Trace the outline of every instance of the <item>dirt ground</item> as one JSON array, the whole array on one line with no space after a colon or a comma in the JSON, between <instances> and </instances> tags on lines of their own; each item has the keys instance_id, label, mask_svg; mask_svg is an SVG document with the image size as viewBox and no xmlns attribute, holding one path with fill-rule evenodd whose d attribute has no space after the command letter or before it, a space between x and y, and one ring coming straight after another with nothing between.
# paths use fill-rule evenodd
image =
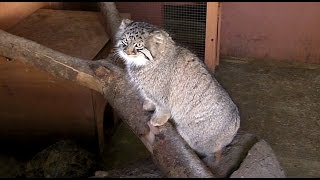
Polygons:
<instances>
[{"instance_id":1,"label":"dirt ground","mask_svg":"<svg viewBox=\"0 0 320 180\"><path fill-rule=\"evenodd\" d=\"M264 139L270 144L284 169L287 177L320 177L320 72L320 66L300 63L291 63L271 61L259 61L224 59L221 62L219 67L216 72L216 77L221 84L225 87L235 102L239 107L241 114L241 128Z\"/></svg>"}]
</instances>

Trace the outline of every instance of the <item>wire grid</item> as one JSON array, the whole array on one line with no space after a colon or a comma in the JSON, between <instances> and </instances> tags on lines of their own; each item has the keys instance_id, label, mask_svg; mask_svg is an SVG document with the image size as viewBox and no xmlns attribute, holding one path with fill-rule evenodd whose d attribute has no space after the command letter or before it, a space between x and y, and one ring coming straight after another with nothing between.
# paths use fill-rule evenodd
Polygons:
<instances>
[{"instance_id":1,"label":"wire grid","mask_svg":"<svg viewBox=\"0 0 320 180\"><path fill-rule=\"evenodd\" d=\"M200 59L204 60L205 50L205 43L206 21L206 16L207 2L120 2L116 3L119 13L128 13L131 15L131 19L135 21L142 21L150 23L158 26L168 31L172 37L174 41L180 45L185 47L192 51L193 53L197 54Z\"/></svg>"}]
</instances>

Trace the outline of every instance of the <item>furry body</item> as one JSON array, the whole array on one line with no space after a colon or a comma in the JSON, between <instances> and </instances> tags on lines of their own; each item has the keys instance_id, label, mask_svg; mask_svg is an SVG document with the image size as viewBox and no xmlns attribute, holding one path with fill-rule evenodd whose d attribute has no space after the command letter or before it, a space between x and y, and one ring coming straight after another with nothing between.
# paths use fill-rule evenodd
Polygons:
<instances>
[{"instance_id":1,"label":"furry body","mask_svg":"<svg viewBox=\"0 0 320 180\"><path fill-rule=\"evenodd\" d=\"M190 146L193 149L201 156L210 156L214 153L220 150L231 142L237 132L240 125L240 119L238 109L227 93L214 77L210 74L203 62L195 55L187 49L177 45L165 31L147 23L124 20L120 26L118 35L117 52L126 63L128 77L138 88L141 94L146 101L144 106L151 110L153 104L155 107L155 111L150 121L152 125L159 126L163 124L170 118L174 124L178 132Z\"/></svg>"}]
</instances>

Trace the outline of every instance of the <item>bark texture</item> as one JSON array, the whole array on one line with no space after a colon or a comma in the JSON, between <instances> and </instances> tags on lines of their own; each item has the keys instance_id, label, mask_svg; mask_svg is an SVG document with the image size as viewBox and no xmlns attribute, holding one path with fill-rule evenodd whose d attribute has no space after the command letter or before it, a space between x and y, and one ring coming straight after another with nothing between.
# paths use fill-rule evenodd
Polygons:
<instances>
[{"instance_id":1,"label":"bark texture","mask_svg":"<svg viewBox=\"0 0 320 180\"><path fill-rule=\"evenodd\" d=\"M32 41L13 35L0 29L0 55L4 56L10 59L16 59L28 64L32 65L57 77L66 79L72 81L101 93L121 118L128 124L131 129L141 140L146 145L158 167L165 173L167 177L214 177L211 172L185 142L169 122L164 126L159 128L160 133L155 136L155 141L151 141L143 137L150 131L147 122L151 115L142 110L142 102L136 89L132 87L126 79L124 69L114 63L111 55L105 59L96 61L90 61L77 58L58 52ZM114 3L106 2L100 2L99 6L103 16L108 24L107 31L110 35L114 35L121 21L119 14Z\"/></svg>"}]
</instances>

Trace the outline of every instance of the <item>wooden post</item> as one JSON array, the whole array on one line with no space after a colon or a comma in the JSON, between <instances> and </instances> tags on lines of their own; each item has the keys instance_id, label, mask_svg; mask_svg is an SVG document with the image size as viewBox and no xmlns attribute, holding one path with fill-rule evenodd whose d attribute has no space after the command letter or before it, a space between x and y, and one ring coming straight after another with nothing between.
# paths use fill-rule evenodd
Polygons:
<instances>
[{"instance_id":1,"label":"wooden post","mask_svg":"<svg viewBox=\"0 0 320 180\"><path fill-rule=\"evenodd\" d=\"M221 27L222 11L222 3L219 3L218 10L218 20L217 35L217 48L216 46L217 51L215 52L217 52L216 59L216 66L218 66L220 61L220 43Z\"/></svg>"},{"instance_id":2,"label":"wooden post","mask_svg":"<svg viewBox=\"0 0 320 180\"><path fill-rule=\"evenodd\" d=\"M206 25L206 30L205 51L205 63L209 69L213 72L214 72L215 68L219 63L219 47L220 49L219 43L220 21L219 14L220 10L219 5L222 3L216 2L207 2L207 6Z\"/></svg>"}]
</instances>

